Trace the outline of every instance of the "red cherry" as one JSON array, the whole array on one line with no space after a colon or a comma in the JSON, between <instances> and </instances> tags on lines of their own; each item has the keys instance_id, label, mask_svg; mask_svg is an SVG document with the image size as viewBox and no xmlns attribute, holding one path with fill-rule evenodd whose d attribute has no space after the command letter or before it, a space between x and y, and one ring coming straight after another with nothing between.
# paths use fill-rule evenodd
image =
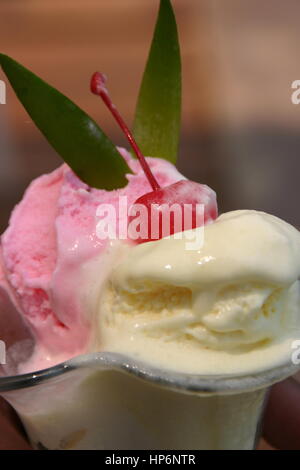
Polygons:
<instances>
[{"instance_id":1,"label":"red cherry","mask_svg":"<svg viewBox=\"0 0 300 470\"><path fill-rule=\"evenodd\" d=\"M97 72L93 74L91 81L91 91L96 95L100 96L114 117L124 133L137 156L153 191L145 194L138 198L131 209L138 209L137 204L145 210L139 214L130 213L129 218L129 231L132 226L134 221L139 222L140 228L145 229L146 225L146 234L143 238L142 231L135 227L138 230L129 234L129 238L133 239L138 243L156 240L180 231L191 229L212 221L217 217L217 205L215 192L207 186L191 181L185 180L181 180L161 189L145 158L142 154L133 136L109 96L105 86L106 78L102 73ZM138 235L138 231L142 234L137 238L133 235Z\"/></svg>"},{"instance_id":2,"label":"red cherry","mask_svg":"<svg viewBox=\"0 0 300 470\"><path fill-rule=\"evenodd\" d=\"M130 237L134 239L138 243L143 243L149 241L153 241L180 231L192 229L213 221L217 217L218 212L215 192L207 186L191 181L185 180L181 180L168 186L145 194L136 200L134 207L138 210L137 204L143 205L146 209L146 220L141 219L144 226L138 229L141 235L139 238L134 238L133 233L129 233ZM129 217L129 230L136 215Z\"/></svg>"}]
</instances>

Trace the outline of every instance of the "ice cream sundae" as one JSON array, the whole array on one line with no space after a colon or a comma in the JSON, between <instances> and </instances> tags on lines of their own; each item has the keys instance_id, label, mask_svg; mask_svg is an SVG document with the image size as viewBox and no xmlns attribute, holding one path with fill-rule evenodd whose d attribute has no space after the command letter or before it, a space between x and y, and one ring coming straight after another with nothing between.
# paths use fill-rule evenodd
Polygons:
<instances>
[{"instance_id":1,"label":"ice cream sundae","mask_svg":"<svg viewBox=\"0 0 300 470\"><path fill-rule=\"evenodd\" d=\"M206 185L187 180L175 167L180 113L180 61L175 20L169 0L162 0L154 37L140 93L133 134L108 95L103 74L94 73L90 89L103 100L128 138L129 150L115 147L94 121L67 98L10 57L0 54L0 63L18 97L38 127L65 161L59 168L33 181L12 213L8 227L1 237L0 315L7 320L18 317L27 332L10 346L5 374L33 373L86 354L112 353L158 370L200 377L231 377L242 378L290 365L291 345L300 335L299 293L300 259L300 234L295 228L275 216L252 210L240 210L218 215L215 192ZM191 396L162 389L113 373L92 370L81 379L74 377L75 391L69 385L64 392L68 398L57 395L48 403L48 390L34 393L35 405L28 401L28 391L6 396L18 411L33 443L53 448L167 448L169 444L179 448L252 448L267 383L249 386L247 390L213 392L214 397ZM194 409L200 427L194 425L189 437L181 441L176 430L166 437L179 405L187 412L181 417L187 429L192 424ZM151 400L158 411L160 404L170 403L163 422L166 426L164 436L158 425L159 417L151 412ZM124 408L114 396L116 388L124 390ZM138 393L145 405L142 410L135 400ZM113 434L118 417L121 421L119 433ZM105 423L106 434L98 430L100 420ZM189 240L200 241L191 249L186 247ZM131 429L132 439L124 437L127 429ZM120 210L120 201L126 201L126 210ZM96 393L101 404L97 405Z\"/></svg>"}]
</instances>

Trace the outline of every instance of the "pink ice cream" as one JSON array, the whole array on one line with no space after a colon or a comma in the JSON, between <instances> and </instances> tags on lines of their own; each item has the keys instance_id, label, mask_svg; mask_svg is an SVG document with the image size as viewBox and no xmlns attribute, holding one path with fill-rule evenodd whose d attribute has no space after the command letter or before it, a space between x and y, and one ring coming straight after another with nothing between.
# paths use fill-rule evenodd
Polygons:
<instances>
[{"instance_id":1,"label":"pink ice cream","mask_svg":"<svg viewBox=\"0 0 300 470\"><path fill-rule=\"evenodd\" d=\"M118 190L109 191L90 188L77 177L65 164L51 173L39 177L30 184L22 200L15 208L11 216L9 226L2 236L1 252L2 262L1 286L2 297L7 303L9 295L12 308L19 311L33 335L35 342L35 348L31 360L22 367L22 372L47 367L82 353L88 352L92 333L92 321L89 314L90 306L88 300L90 286L84 267L96 257L99 261L99 276L104 276L109 267L106 256L111 248L109 241L99 239L96 234L96 210L100 203L109 203L117 207L120 196L127 196L129 205L135 202L137 198L151 190L150 186L138 161L134 159L124 150L119 150L134 173L127 175L128 183L126 187ZM184 178L170 162L157 158L147 158L150 167L159 184L166 186ZM5 308L2 301L1 311Z\"/></svg>"}]
</instances>

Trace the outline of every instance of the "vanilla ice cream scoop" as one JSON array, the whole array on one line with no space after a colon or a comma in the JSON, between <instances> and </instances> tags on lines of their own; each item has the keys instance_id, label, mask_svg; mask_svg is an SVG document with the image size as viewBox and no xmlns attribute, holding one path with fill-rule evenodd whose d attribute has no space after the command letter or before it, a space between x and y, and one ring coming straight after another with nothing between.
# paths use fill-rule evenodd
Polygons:
<instances>
[{"instance_id":1,"label":"vanilla ice cream scoop","mask_svg":"<svg viewBox=\"0 0 300 470\"><path fill-rule=\"evenodd\" d=\"M239 371L253 366L256 370L262 362L271 365L286 359L291 352L291 342L293 338L300 338L299 285L298 280L300 273L300 233L292 226L276 217L260 212L245 210L230 212L222 215L213 223L204 227L204 245L195 250L187 249L187 239L172 237L132 247L125 247L101 298L100 315L100 333L101 349L112 350L129 353L162 366L178 368L188 371L199 372Z\"/></svg>"}]
</instances>

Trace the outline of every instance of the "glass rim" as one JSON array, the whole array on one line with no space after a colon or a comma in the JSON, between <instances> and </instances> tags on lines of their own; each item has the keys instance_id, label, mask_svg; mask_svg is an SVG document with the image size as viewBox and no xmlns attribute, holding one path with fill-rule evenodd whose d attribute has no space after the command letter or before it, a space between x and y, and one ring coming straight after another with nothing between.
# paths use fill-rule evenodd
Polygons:
<instances>
[{"instance_id":1,"label":"glass rim","mask_svg":"<svg viewBox=\"0 0 300 470\"><path fill-rule=\"evenodd\" d=\"M209 395L216 394L235 394L265 388L294 374L300 370L300 365L293 365L290 361L272 368L237 374L196 374L181 372L161 368L132 358L123 354L111 352L95 352L78 356L48 368L24 374L0 377L0 393L34 387L75 370L84 369L112 370L126 373L156 385L184 393Z\"/></svg>"}]
</instances>

